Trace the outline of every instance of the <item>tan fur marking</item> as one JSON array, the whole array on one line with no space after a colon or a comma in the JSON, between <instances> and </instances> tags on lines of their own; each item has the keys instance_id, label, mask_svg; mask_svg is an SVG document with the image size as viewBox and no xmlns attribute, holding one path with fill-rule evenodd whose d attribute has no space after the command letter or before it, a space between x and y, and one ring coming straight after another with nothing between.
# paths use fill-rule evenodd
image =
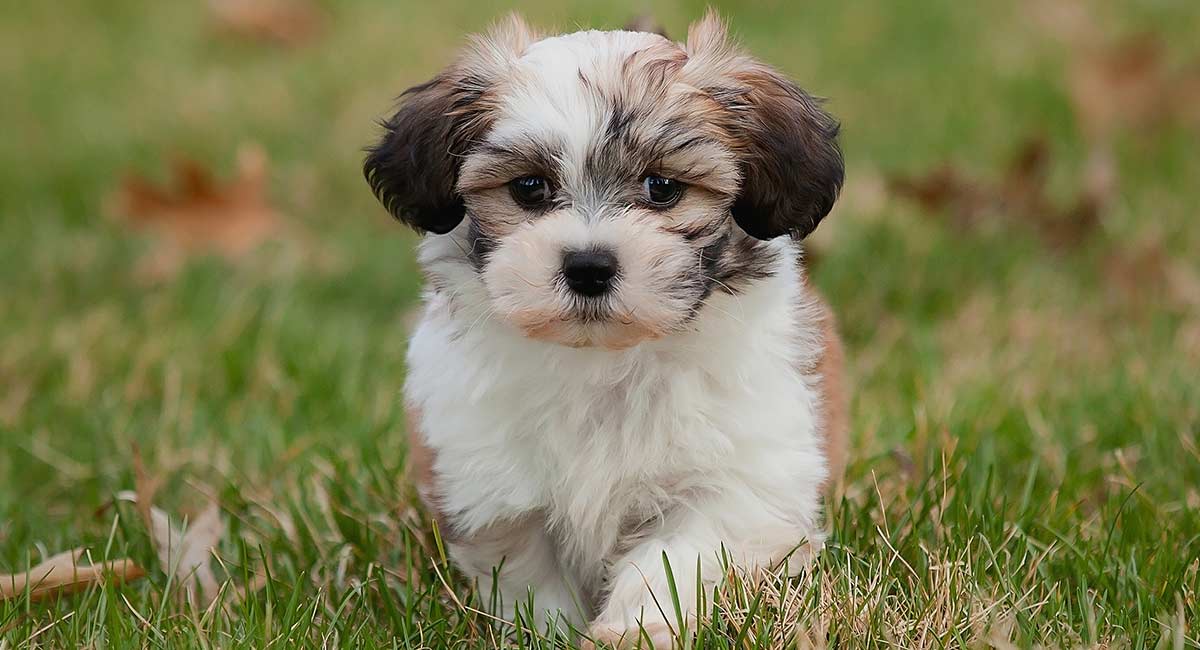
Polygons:
<instances>
[{"instance_id":1,"label":"tan fur marking","mask_svg":"<svg viewBox=\"0 0 1200 650\"><path fill-rule=\"evenodd\" d=\"M821 315L822 352L813 371L820 378L819 393L821 399L822 443L829 467L828 489L833 490L842 480L846 462L849 428L849 412L848 391L845 379L845 363L843 347L836 326L836 319L829 305L810 285L809 290L816 299Z\"/></svg>"},{"instance_id":2,"label":"tan fur marking","mask_svg":"<svg viewBox=\"0 0 1200 650\"><path fill-rule=\"evenodd\" d=\"M405 405L405 411L409 445L407 461L407 472L429 514L436 523L443 538L453 541L453 528L441 510L436 488L436 476L434 470L436 452L429 448L420 427L421 413L419 409L410 405Z\"/></svg>"},{"instance_id":3,"label":"tan fur marking","mask_svg":"<svg viewBox=\"0 0 1200 650\"><path fill-rule=\"evenodd\" d=\"M437 477L434 467L437 453L426 444L420 428L421 414L419 409L406 405L405 412L408 431L409 448L407 462L408 475L414 484L429 515L436 522L440 534L446 542L490 551L488 560L498 562L511 552L519 551L524 541L544 528L544 520L539 513L531 513L513 520L498 521L468 536L463 536L458 532L442 510L436 487ZM491 569L491 565L485 567L481 565L476 570L487 574Z\"/></svg>"}]
</instances>

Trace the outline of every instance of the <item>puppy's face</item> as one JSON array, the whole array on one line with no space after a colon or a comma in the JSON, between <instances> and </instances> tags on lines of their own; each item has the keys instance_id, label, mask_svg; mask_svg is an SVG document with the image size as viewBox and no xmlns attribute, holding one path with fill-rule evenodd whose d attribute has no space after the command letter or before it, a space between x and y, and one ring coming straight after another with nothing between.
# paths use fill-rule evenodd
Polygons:
<instances>
[{"instance_id":1,"label":"puppy's face","mask_svg":"<svg viewBox=\"0 0 1200 650\"><path fill-rule=\"evenodd\" d=\"M842 163L836 140L837 124L794 84L730 47L719 20L710 16L691 28L686 46L653 34L624 32L583 32L539 41L518 19L477 40L459 61L430 82L410 90L367 160L364 170L377 196L399 219L453 243L453 254L439 262L468 266L486 291L489 311L532 337L571 346L626 347L684 329L714 291L731 292L773 271L773 252L763 241L781 235L804 237L829 212L841 185Z\"/></svg>"}]
</instances>

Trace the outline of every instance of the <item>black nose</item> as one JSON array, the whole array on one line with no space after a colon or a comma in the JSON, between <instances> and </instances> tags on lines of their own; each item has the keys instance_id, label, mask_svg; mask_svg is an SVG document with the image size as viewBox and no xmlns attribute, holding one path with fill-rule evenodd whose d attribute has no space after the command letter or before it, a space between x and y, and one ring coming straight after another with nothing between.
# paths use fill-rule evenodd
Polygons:
<instances>
[{"instance_id":1,"label":"black nose","mask_svg":"<svg viewBox=\"0 0 1200 650\"><path fill-rule=\"evenodd\" d=\"M611 287L618 271L618 264L615 254L606 250L590 250L586 251L569 251L563 255L562 274L569 288L575 292L584 296L595 297L606 293Z\"/></svg>"}]
</instances>

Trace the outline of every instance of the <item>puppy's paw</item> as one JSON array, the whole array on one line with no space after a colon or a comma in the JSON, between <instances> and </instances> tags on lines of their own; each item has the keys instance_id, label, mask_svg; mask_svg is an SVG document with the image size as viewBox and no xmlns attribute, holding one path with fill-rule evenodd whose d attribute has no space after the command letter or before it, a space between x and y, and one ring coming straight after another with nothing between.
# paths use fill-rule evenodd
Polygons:
<instances>
[{"instance_id":1,"label":"puppy's paw","mask_svg":"<svg viewBox=\"0 0 1200 650\"><path fill-rule=\"evenodd\" d=\"M596 650L600 648L613 648L617 650L671 650L674 646L674 636L669 626L661 622L650 622L640 626L627 627L615 625L598 624L591 628L589 635L594 641L585 641L581 646L581 650Z\"/></svg>"}]
</instances>

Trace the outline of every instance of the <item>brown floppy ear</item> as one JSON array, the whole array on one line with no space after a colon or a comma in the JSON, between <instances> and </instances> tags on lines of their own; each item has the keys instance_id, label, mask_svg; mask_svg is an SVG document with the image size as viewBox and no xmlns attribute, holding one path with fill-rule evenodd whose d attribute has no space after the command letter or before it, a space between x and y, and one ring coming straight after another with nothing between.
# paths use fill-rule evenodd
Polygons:
<instances>
[{"instance_id":1,"label":"brown floppy ear","mask_svg":"<svg viewBox=\"0 0 1200 650\"><path fill-rule=\"evenodd\" d=\"M534 34L515 13L484 36L475 38L461 59L428 82L409 89L402 94L397 112L382 123L385 132L376 144L368 148L362 171L377 198L393 216L419 231L443 234L452 231L465 217L465 204L455 188L463 158L486 132L490 125L490 104L486 94L512 61L534 40Z\"/></svg>"},{"instance_id":2,"label":"brown floppy ear","mask_svg":"<svg viewBox=\"0 0 1200 650\"><path fill-rule=\"evenodd\" d=\"M810 234L830 211L839 194L844 178L844 162L838 142L839 124L821 108L819 101L767 66L744 55L730 45L724 25L712 11L689 29L687 48L689 55L688 72L706 79L699 85L727 110L726 126L741 157L742 187L732 207L732 215L741 228L758 239L769 239L786 234L800 239Z\"/></svg>"},{"instance_id":3,"label":"brown floppy ear","mask_svg":"<svg viewBox=\"0 0 1200 650\"><path fill-rule=\"evenodd\" d=\"M427 83L408 89L401 97L401 105L395 114L382 123L384 133L381 139L369 149L364 164L364 174L376 197L393 216L417 230L443 234L452 230L464 217L465 209L462 199L455 191L459 161L471 142L460 116L455 114L455 106L467 108L481 92L453 79L453 71L447 71Z\"/></svg>"}]
</instances>

